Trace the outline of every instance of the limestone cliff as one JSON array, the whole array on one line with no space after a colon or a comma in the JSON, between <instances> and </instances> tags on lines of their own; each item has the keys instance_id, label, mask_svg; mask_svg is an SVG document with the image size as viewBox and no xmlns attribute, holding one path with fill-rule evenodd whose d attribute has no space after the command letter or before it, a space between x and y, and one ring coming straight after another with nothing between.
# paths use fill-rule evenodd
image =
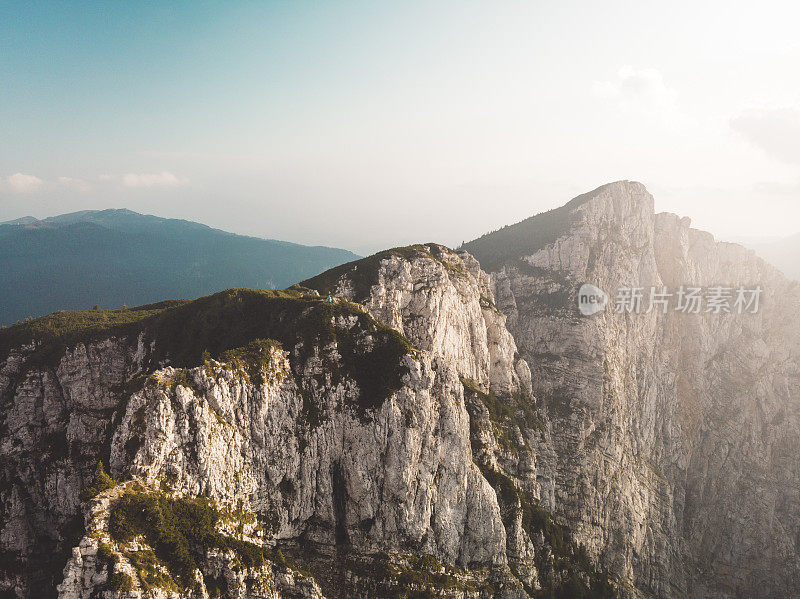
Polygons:
<instances>
[{"instance_id":1,"label":"limestone cliff","mask_svg":"<svg viewBox=\"0 0 800 599\"><path fill-rule=\"evenodd\" d=\"M607 584L566 530L551 522L533 489L504 477L506 496L498 496L499 451L507 463L534 472L533 452L516 453L515 442L528 446L514 420L518 412L505 406L504 445L496 440L488 409L517 402L520 414L535 414L528 365L521 359L492 296L488 278L470 257L433 245L402 249L346 266L322 278L338 286L330 302L310 287L324 288L323 279L284 292L233 290L191 302L175 302L111 312L59 313L5 330L0 338L3 425L0 435L2 498L2 592L11 597L316 597L520 597L569 584L587 590ZM540 579L537 567L554 571ZM555 548L551 528L561 535Z\"/></svg>"},{"instance_id":2,"label":"limestone cliff","mask_svg":"<svg viewBox=\"0 0 800 599\"><path fill-rule=\"evenodd\" d=\"M61 312L0 331L0 597L60 599L446 597L456 598L789 597L800 595L800 288L749 251L690 228L688 219L653 212L653 199L640 184L621 181L576 198L563 207L485 236L456 253L435 243L399 248L346 264L284 291L231 290L193 301L175 301L116 311ZM614 312L615 289L739 285L763 287L760 310L751 314L649 310ZM612 305L594 316L582 316L575 300L583 282L608 291Z\"/></svg>"},{"instance_id":3,"label":"limestone cliff","mask_svg":"<svg viewBox=\"0 0 800 599\"><path fill-rule=\"evenodd\" d=\"M621 182L604 186L557 209L465 244L490 273L498 307L508 316L509 328L532 371L533 392L545 408L551 442L537 449L540 491L544 504L570 524L580 540L639 597L790 597L800 595L800 335L800 288L750 251L734 244L716 243L711 235L691 228L688 220L669 214L654 214L652 197L640 183ZM682 287L741 286L764 288L758 313L689 314L657 307L648 313L646 298L640 313L614 311L615 291L625 287L677 291ZM587 282L609 292L611 304L605 311L587 318L577 310L578 288Z\"/></svg>"}]
</instances>

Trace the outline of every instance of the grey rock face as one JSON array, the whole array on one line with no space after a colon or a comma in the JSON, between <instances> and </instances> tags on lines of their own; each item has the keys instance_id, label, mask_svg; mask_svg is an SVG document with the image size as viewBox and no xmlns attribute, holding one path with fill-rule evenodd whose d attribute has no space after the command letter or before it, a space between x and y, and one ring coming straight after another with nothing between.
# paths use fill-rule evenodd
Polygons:
<instances>
[{"instance_id":1,"label":"grey rock face","mask_svg":"<svg viewBox=\"0 0 800 599\"><path fill-rule=\"evenodd\" d=\"M78 493L90 482L99 457L103 455L109 438L108 429L115 407L121 403L120 391L133 368L137 340L126 343L115 338L91 344L81 344L66 350L57 363L32 367L28 362L31 347L13 351L0 368L0 394L2 398L2 424L0 428L1 477L0 494L3 502L1 542L4 553L3 580L6 588L26 589L30 596L47 597L56 583L60 582L64 554L80 541L83 520Z\"/></svg>"},{"instance_id":2,"label":"grey rock face","mask_svg":"<svg viewBox=\"0 0 800 599\"><path fill-rule=\"evenodd\" d=\"M415 347L429 353L441 362L454 367L459 376L468 378L500 394L509 393L520 386L531 387L528 365L516 355L516 344L506 328L506 317L495 306L489 278L480 268L476 260L466 252L458 254L440 246L421 246L410 257L391 254L380 260L366 293L358 293L352 281L359 265L352 271L345 270L330 290L336 295L362 303L376 319L404 334Z\"/></svg>"},{"instance_id":3,"label":"grey rock face","mask_svg":"<svg viewBox=\"0 0 800 599\"><path fill-rule=\"evenodd\" d=\"M789 597L800 595L800 289L750 252L690 228L688 219L653 212L653 199L640 184L621 182L587 193L558 210L501 231L467 247L493 272L485 274L474 257L433 244L393 250L324 273L295 290L273 294L236 290L159 312L157 318L106 330L93 327L39 344L16 340L17 331L0 332L0 591L14 597L133 598L390 597L406 592L456 598L522 598L540 595L612 597L601 563L624 597ZM129 493L169 500L203 497L223 513L217 533L237 542L196 547L194 582L181 590L164 563L141 565L157 549L144 530L134 538L115 538L110 524ZM762 285L761 309L755 314L614 313L614 292L618 287L710 286ZM586 281L612 293L612 307L589 318L579 314L575 292ZM93 483L99 459L117 480L91 500L80 493ZM264 552L255 564L243 559L243 546Z\"/></svg>"},{"instance_id":4,"label":"grey rock face","mask_svg":"<svg viewBox=\"0 0 800 599\"><path fill-rule=\"evenodd\" d=\"M2 588L21 597L52 596L57 585L60 598L109 597L206 597L205 579L226 579L226 597L317 597L323 592L294 571L268 562L262 571L241 571L224 553L207 552L198 563L198 586L194 591L147 587L130 554L149 549L143 540L126 544L109 537L108 520L125 489L139 488L172 496L207 497L227 510L239 506L269 525L256 542L285 548L313 570L324 562L340 569L339 555L368 560L367 569L377 567L376 556L389 555L388 574L347 574L346 585L366 596L386 596L399 579L424 590L428 576L445 577L444 597L526 596L508 568L506 532L496 493L472 458L470 418L465 405L464 378L503 394L530 384L528 371L492 300L487 278L471 259L447 252L446 262L428 256L382 261L367 309L405 332L416 347L398 358L399 364L376 363L380 371L401 370L402 383L383 400L366 396L342 355L350 351L362 356L364 369L381 342L361 309L337 297L328 321L334 338L309 347L308 333L299 334L296 347L273 345L254 362L233 357L210 359L193 368L151 365L158 349L141 334L78 342L42 363L35 347L13 349L3 364L3 402L6 407L2 439L4 488L3 549L13 556L16 566L2 569ZM91 483L98 459L109 465L111 474L127 482L86 505L79 493ZM121 573L131 576L132 591L112 590L110 580ZM332 577L325 585L331 597L350 596ZM35 573L47 553L50 559L41 579ZM112 561L97 557L101 547L117 557ZM424 556L424 575L410 568Z\"/></svg>"},{"instance_id":5,"label":"grey rock face","mask_svg":"<svg viewBox=\"0 0 800 599\"><path fill-rule=\"evenodd\" d=\"M111 467L117 472L126 467L134 477L153 485L164 479L178 492L235 504L240 500L248 502L256 512L274 516L276 541L304 536L332 548L338 544L362 551L397 551L410 547L462 566L502 564L504 536L494 495L469 458L469 428L460 381L447 371L433 372L428 356L406 357L407 372L403 387L366 422L344 407L354 402L345 385L316 389L323 401L321 422L309 427L302 421L303 397L294 378L285 375L289 368L286 357L278 349L266 369L275 375L260 387L217 365L189 370L193 386L154 384L133 395L111 443ZM155 373L165 382L176 374L170 368ZM131 454L131 439L139 439L142 445Z\"/></svg>"},{"instance_id":6,"label":"grey rock face","mask_svg":"<svg viewBox=\"0 0 800 599\"><path fill-rule=\"evenodd\" d=\"M546 408L550 430L550 445L537 450L542 500L565 519L594 555L620 576L633 595L663 597L787 597L800 595L800 563L797 540L800 523L800 288L750 251L734 244L716 243L711 235L690 228L689 220L669 214L654 214L653 199L641 184L620 181L575 200L562 221L567 223L555 240L540 247L531 239L532 252L509 256L491 275L498 305L508 316L509 327L523 356L531 367L534 393ZM614 294L619 287L668 288L673 292L682 286L741 285L764 288L758 314L697 314L646 312L646 300L641 314L614 313ZM577 288L586 281L610 292L612 305L602 314L584 318L577 310ZM532 223L520 223L516 234Z\"/></svg>"}]
</instances>

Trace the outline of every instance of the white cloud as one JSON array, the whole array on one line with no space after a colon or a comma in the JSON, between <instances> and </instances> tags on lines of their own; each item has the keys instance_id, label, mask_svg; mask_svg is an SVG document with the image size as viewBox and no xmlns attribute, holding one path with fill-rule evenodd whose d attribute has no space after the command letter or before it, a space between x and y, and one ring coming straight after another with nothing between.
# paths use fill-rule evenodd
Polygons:
<instances>
[{"instance_id":1,"label":"white cloud","mask_svg":"<svg viewBox=\"0 0 800 599\"><path fill-rule=\"evenodd\" d=\"M36 176L20 173L19 172L9 176L6 180L6 184L13 192L20 193L32 193L40 189L44 182Z\"/></svg>"},{"instance_id":2,"label":"white cloud","mask_svg":"<svg viewBox=\"0 0 800 599\"><path fill-rule=\"evenodd\" d=\"M652 68L637 69L630 66L623 66L618 71L617 78L613 81L594 82L592 88L593 95L599 98L616 101L624 108L643 110L647 112L658 112L673 109L677 95L675 90L667 86L659 70Z\"/></svg>"},{"instance_id":3,"label":"white cloud","mask_svg":"<svg viewBox=\"0 0 800 599\"><path fill-rule=\"evenodd\" d=\"M141 174L129 173L122 175L122 183L124 187L141 188L166 187L175 187L188 184L188 179L178 177L168 171L164 171L160 173L145 173Z\"/></svg>"},{"instance_id":4,"label":"white cloud","mask_svg":"<svg viewBox=\"0 0 800 599\"><path fill-rule=\"evenodd\" d=\"M786 108L756 109L748 110L731 119L730 124L731 128L752 144L761 149L769 156L790 164L800 164L800 107L790 107Z\"/></svg>"}]
</instances>

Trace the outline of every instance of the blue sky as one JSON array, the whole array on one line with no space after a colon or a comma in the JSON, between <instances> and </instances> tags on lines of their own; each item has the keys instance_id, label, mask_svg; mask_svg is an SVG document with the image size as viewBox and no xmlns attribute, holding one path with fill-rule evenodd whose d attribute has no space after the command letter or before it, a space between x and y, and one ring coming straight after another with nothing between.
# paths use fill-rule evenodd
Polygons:
<instances>
[{"instance_id":1,"label":"blue sky","mask_svg":"<svg viewBox=\"0 0 800 599\"><path fill-rule=\"evenodd\" d=\"M565 202L573 196L613 179L642 180L656 197L656 208L694 217L695 224L724 237L784 235L800 230L800 48L795 30L800 14L791 2L775 2L739 8L728 3L462 2L289 2L161 3L3 2L0 11L0 221L29 214L39 217L80 209L118 207L195 220L237 232L308 243L336 245L364 252L402 243L435 240L451 245Z\"/></svg>"}]
</instances>

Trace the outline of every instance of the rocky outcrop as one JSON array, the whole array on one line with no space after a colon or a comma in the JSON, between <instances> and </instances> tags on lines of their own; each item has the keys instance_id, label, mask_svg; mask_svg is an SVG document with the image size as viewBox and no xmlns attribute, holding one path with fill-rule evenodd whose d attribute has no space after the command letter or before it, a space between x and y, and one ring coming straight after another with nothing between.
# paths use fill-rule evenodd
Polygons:
<instances>
[{"instance_id":1,"label":"rocky outcrop","mask_svg":"<svg viewBox=\"0 0 800 599\"><path fill-rule=\"evenodd\" d=\"M173 384L176 371L168 369L155 373L160 380L133 394L111 444L111 467L116 472L126 470L136 478L154 486L165 479L174 490L184 494L209 497L224 503L245 502L273 524L275 541L301 537L323 546L343 546L360 552L395 551L411 548L463 567L503 565L504 534L493 492L469 458L469 429L460 380L450 371L434 372L427 355L403 358L407 370L402 387L366 419L347 408L356 401L357 387L347 384L315 386L317 419L309 424L304 412L303 383L283 374L292 368L282 350L276 350L264 367L271 375L259 386L215 363L189 370L185 384ZM310 363L308 377L314 376L315 365Z\"/></svg>"},{"instance_id":2,"label":"rocky outcrop","mask_svg":"<svg viewBox=\"0 0 800 599\"><path fill-rule=\"evenodd\" d=\"M143 307L126 312L62 313L9 330L3 341L3 448L3 546L17 565L3 569L2 585L9 596L64 597L205 597L213 591L228 597L394 596L400 592L426 592L445 597L525 597L523 586L509 567L506 519L495 489L473 457L474 432L467 402L470 387L504 396L526 391L530 374L494 305L487 278L472 260L436 246L381 260L364 307L348 300L346 290L329 302L307 288L278 292L234 290L187 303ZM114 535L114 521L132 502L152 515L134 533ZM209 530L183 543L163 513L194 514L178 531ZM114 482L92 499L86 497L98 484L97 460L108 466ZM223 515L235 511L250 524L225 534ZM212 502L215 512L199 508L192 497ZM175 555L191 558L190 578ZM532 543L516 530L514 543ZM537 580L534 566L526 579Z\"/></svg>"},{"instance_id":3,"label":"rocky outcrop","mask_svg":"<svg viewBox=\"0 0 800 599\"><path fill-rule=\"evenodd\" d=\"M111 338L96 343L80 344L67 349L54 363L39 360L32 346L23 346L10 352L0 368L0 393L2 404L0 419L0 496L2 500L2 528L0 532L3 560L4 589L27 589L31 596L40 597L52 596L52 590L60 580L65 556L81 539L83 519L79 494L91 479L98 460L107 450L108 429L115 409L122 401L120 394L135 359L136 341L129 344Z\"/></svg>"},{"instance_id":4,"label":"rocky outcrop","mask_svg":"<svg viewBox=\"0 0 800 599\"><path fill-rule=\"evenodd\" d=\"M788 597L800 594L800 564L797 541L800 528L799 464L800 446L800 289L753 253L735 244L716 243L711 235L691 228L689 221L670 214L654 214L653 199L641 184L621 181L595 190L558 209L489 235L464 246L490 269L496 298L522 355L531 367L534 393L543 405L550 434L547 444L536 448L542 501L572 527L579 539L615 573L634 596L652 597ZM764 288L758 314L675 312L676 296L666 314L658 307L647 313L649 289L676 291L682 286L707 288L718 286ZM603 312L587 318L577 310L577 291L586 282L609 292L611 305ZM641 286L645 293L641 313L615 312L616 290Z\"/></svg>"},{"instance_id":5,"label":"rocky outcrop","mask_svg":"<svg viewBox=\"0 0 800 599\"><path fill-rule=\"evenodd\" d=\"M339 267L303 283L324 294L347 297L364 305L374 317L404 333L412 343L433 356L436 369L449 365L455 368L463 383L469 420L472 459L496 494L505 535L505 551L511 572L529 595L593 597L610 597L615 595L605 574L597 572L581 544L574 541L568 527L551 519L549 512L541 506L537 455L551 451L549 431L539 416L536 399L530 394L531 372L506 327L506 316L496 307L490 280L471 255L430 244L386 251L359 262Z\"/></svg>"},{"instance_id":6,"label":"rocky outcrop","mask_svg":"<svg viewBox=\"0 0 800 599\"><path fill-rule=\"evenodd\" d=\"M390 250L361 261L341 266L303 283L324 295L329 294L360 303L378 320L402 333L413 345L454 368L459 376L469 378L499 394L508 394L521 387L530 388L530 373L527 364L517 355L514 341L507 329L505 315L495 306L489 278L480 268L476 260L466 252L457 253L435 243Z\"/></svg>"},{"instance_id":7,"label":"rocky outcrop","mask_svg":"<svg viewBox=\"0 0 800 599\"><path fill-rule=\"evenodd\" d=\"M427 596L476 599L542 597L788 597L800 594L798 540L800 533L800 289L752 253L690 228L688 219L654 214L652 198L640 184L624 182L602 187L557 209L479 239L456 253L435 243L394 249L339 267L284 291L231 290L190 302L167 302L129 310L56 313L0 332L0 596L123 599L296 597L315 598ZM741 286L763 288L760 309L752 314L648 310L614 311L618 288ZM591 317L577 309L577 289L587 282L611 293L611 306Z\"/></svg>"},{"instance_id":8,"label":"rocky outcrop","mask_svg":"<svg viewBox=\"0 0 800 599\"><path fill-rule=\"evenodd\" d=\"M163 493L163 480L158 490L142 487L139 481L115 484L89 500L85 525L86 533L72 553L63 572L64 579L57 587L59 599L90 599L102 592L104 597L124 597L128 599L151 597L178 599L182 597L211 597L223 595L275 599L290 597L294 599L324 599L321 590L311 577L288 566L282 556L277 561L273 555L254 564L244 559L231 547L213 549L200 556L194 588L184 590L172 571L158 560L164 556L157 555L147 541L147 534L126 542L117 538L115 527L119 529L119 504L129 496L140 497L157 496L168 504L169 496ZM227 510L225 525L238 528L240 536L257 536L257 525L241 511ZM258 545L252 543L247 547L258 550ZM147 522L152 527L156 522Z\"/></svg>"}]
</instances>

